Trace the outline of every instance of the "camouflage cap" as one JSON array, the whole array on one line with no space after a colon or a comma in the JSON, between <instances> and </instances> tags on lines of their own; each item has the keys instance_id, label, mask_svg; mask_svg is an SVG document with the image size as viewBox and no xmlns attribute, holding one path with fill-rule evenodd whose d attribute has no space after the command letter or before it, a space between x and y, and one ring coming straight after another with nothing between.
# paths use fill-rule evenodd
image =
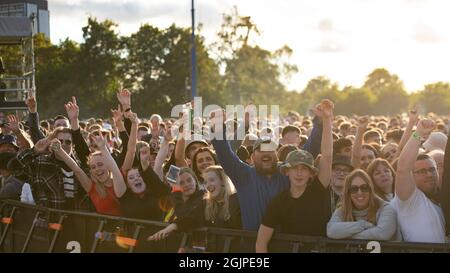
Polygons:
<instances>
[{"instance_id":1,"label":"camouflage cap","mask_svg":"<svg viewBox=\"0 0 450 273\"><path fill-rule=\"evenodd\" d=\"M311 169L314 173L318 173L318 169L314 166L314 159L312 155L308 152L304 150L296 150L291 152L287 155L286 159L283 164L280 165L281 170L284 171L288 168L291 168L299 165L303 165L306 166Z\"/></svg>"}]
</instances>

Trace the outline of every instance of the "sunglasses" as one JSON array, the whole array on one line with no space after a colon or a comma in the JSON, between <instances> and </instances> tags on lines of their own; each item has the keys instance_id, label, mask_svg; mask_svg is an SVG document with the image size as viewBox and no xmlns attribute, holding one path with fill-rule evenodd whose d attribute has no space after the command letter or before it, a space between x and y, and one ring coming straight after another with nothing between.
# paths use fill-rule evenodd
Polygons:
<instances>
[{"instance_id":1,"label":"sunglasses","mask_svg":"<svg viewBox=\"0 0 450 273\"><path fill-rule=\"evenodd\" d=\"M350 188L350 192L351 194L355 194L359 192L357 191L361 191L363 193L367 193L371 191L370 187L366 184L359 186L351 186Z\"/></svg>"},{"instance_id":2,"label":"sunglasses","mask_svg":"<svg viewBox=\"0 0 450 273\"><path fill-rule=\"evenodd\" d=\"M62 143L60 144L71 145L72 144L72 140L66 139L57 139Z\"/></svg>"}]
</instances>

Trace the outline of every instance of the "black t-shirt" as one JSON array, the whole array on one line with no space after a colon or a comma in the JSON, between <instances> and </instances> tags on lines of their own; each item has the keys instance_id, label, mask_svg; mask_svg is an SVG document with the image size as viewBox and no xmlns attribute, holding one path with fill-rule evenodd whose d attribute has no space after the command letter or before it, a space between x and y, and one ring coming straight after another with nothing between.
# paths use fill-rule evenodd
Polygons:
<instances>
[{"instance_id":1,"label":"black t-shirt","mask_svg":"<svg viewBox=\"0 0 450 273\"><path fill-rule=\"evenodd\" d=\"M269 204L265 215L262 222L265 226L279 230L281 233L305 235L310 236L326 236L326 226L330 215L328 203L330 198L328 189L325 189L316 175L308 184L303 194L298 198L293 198L288 190L281 193L272 200Z\"/></svg>"},{"instance_id":2,"label":"black t-shirt","mask_svg":"<svg viewBox=\"0 0 450 273\"><path fill-rule=\"evenodd\" d=\"M163 216L163 212L159 207L159 197L154 196L146 192L142 198L135 194L131 192L128 188L126 192L120 199L120 203L123 215L128 218L144 219L146 220L161 221Z\"/></svg>"},{"instance_id":3,"label":"black t-shirt","mask_svg":"<svg viewBox=\"0 0 450 273\"><path fill-rule=\"evenodd\" d=\"M133 218L158 221L162 221L163 213L159 206L159 200L164 196L169 194L171 190L171 187L161 181L151 167L148 167L146 171L139 170L146 185L146 193L141 197L134 193L128 188L124 195L119 200L123 215L128 218Z\"/></svg>"}]
</instances>

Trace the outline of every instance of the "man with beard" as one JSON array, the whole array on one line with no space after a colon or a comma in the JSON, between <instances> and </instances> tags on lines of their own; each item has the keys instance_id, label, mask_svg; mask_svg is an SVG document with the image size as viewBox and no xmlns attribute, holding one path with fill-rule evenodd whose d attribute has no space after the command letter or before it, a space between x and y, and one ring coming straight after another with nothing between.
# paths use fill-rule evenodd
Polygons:
<instances>
[{"instance_id":1,"label":"man with beard","mask_svg":"<svg viewBox=\"0 0 450 273\"><path fill-rule=\"evenodd\" d=\"M257 231L260 225L269 203L275 196L289 188L289 181L288 177L280 173L277 167L278 160L276 150L278 144L270 139L260 139L254 143L252 157L254 167L242 162L233 151L228 141L213 139L212 143L216 151L219 162L236 187L237 192L241 209L242 225L243 229ZM317 117L314 120L314 127L310 137L303 149L309 152L315 157L320 149L322 134L322 130L318 106L313 110ZM223 124L223 111L218 111L213 113L213 124ZM223 135L224 127L218 126L216 134Z\"/></svg>"},{"instance_id":2,"label":"man with beard","mask_svg":"<svg viewBox=\"0 0 450 273\"><path fill-rule=\"evenodd\" d=\"M438 201L438 174L435 161L429 156L425 154L418 154L421 143L426 140L436 125L432 120L424 119L418 122L416 130L406 144L400 155L397 168L395 188L395 196L391 203L397 213L398 218L403 238L407 242L446 243L445 230L445 222L443 213Z\"/></svg>"}]
</instances>

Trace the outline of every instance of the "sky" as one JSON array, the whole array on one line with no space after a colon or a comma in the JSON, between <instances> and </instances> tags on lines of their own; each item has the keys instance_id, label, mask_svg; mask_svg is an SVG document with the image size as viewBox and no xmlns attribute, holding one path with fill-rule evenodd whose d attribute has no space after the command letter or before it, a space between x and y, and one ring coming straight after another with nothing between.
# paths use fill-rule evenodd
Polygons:
<instances>
[{"instance_id":1,"label":"sky","mask_svg":"<svg viewBox=\"0 0 450 273\"><path fill-rule=\"evenodd\" d=\"M213 42L222 22L222 13L229 13L236 4L241 15L250 17L262 33L258 36L251 36L249 40L268 50L276 50L286 44L294 50L290 61L298 66L299 72L294 75L287 84L289 89L302 91L310 79L319 76L326 76L343 87L348 85L361 86L370 72L377 68L383 67L400 77L408 91L416 91L422 89L425 84L441 81L450 81L450 17L447 12L450 8L450 1L439 0L257 0L196 0L196 21L204 26L202 32L208 42ZM164 28L174 23L180 26L190 26L191 22L190 0L49 0L51 40L54 44L67 37L79 42L83 41L81 27L86 26L88 14L102 20L108 18L119 24L118 31L120 35L128 35L137 31L142 24L147 23Z\"/></svg>"}]
</instances>

